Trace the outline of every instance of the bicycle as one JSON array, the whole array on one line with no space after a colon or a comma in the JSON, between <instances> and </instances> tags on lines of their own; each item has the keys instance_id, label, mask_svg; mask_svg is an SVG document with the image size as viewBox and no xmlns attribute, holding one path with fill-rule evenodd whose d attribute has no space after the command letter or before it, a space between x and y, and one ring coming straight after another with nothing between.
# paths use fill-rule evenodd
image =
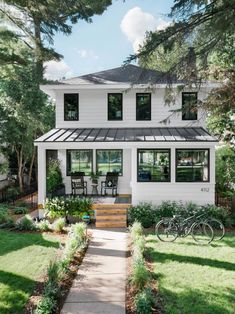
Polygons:
<instances>
[{"instance_id":1,"label":"bicycle","mask_svg":"<svg viewBox=\"0 0 235 314\"><path fill-rule=\"evenodd\" d=\"M155 230L156 234L160 241L165 242L171 242L175 241L179 237L185 237L191 234L193 238L196 242L201 243L206 242L208 245L212 241L214 237L214 233L212 228L208 222L201 220L201 215L197 216L193 215L187 218L183 218L176 214L173 218L164 218L156 224Z\"/></svg>"}]
</instances>

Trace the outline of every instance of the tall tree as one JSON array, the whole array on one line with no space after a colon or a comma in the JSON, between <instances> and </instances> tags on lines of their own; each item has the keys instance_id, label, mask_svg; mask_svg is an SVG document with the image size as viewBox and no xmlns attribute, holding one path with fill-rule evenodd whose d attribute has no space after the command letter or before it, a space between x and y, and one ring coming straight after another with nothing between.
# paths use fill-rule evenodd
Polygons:
<instances>
[{"instance_id":1,"label":"tall tree","mask_svg":"<svg viewBox=\"0 0 235 314\"><path fill-rule=\"evenodd\" d=\"M81 19L91 23L92 19L92 16L96 14L102 14L107 7L112 4L112 0L101 0L97 1L89 0L40 0L5 0L1 2L0 9L1 17L11 24L21 37L25 44L33 50L35 59L35 71L38 81L41 81L43 77L43 62L53 59L60 59L62 56L57 53L52 47L54 39L54 36L58 31L68 35L72 32L72 24L77 23Z\"/></svg>"},{"instance_id":2,"label":"tall tree","mask_svg":"<svg viewBox=\"0 0 235 314\"><path fill-rule=\"evenodd\" d=\"M8 77L0 78L0 122L1 126L0 135L0 143L4 143L4 149L9 155L14 154L16 155L18 167L18 177L20 190L23 191L23 177L25 170L25 166L28 165L29 182L31 180L32 170L35 159L35 149L33 144L34 139L54 126L54 108L52 104L48 102L47 97L38 88L37 83L34 78L34 73L32 69L35 65L30 61L30 57L29 55L28 65L23 67L18 67L14 66L8 73Z\"/></svg>"}]
</instances>

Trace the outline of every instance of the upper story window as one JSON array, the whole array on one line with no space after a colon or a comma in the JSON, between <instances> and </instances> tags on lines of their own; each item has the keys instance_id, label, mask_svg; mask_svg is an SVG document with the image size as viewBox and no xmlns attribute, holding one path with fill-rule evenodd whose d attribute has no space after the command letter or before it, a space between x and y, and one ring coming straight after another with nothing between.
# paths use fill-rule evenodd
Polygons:
<instances>
[{"instance_id":1,"label":"upper story window","mask_svg":"<svg viewBox=\"0 0 235 314\"><path fill-rule=\"evenodd\" d=\"M64 94L64 120L67 121L74 121L79 120L79 95L77 94Z\"/></svg>"},{"instance_id":2,"label":"upper story window","mask_svg":"<svg viewBox=\"0 0 235 314\"><path fill-rule=\"evenodd\" d=\"M195 92L183 92L182 95L182 120L197 120L197 93Z\"/></svg>"},{"instance_id":3,"label":"upper story window","mask_svg":"<svg viewBox=\"0 0 235 314\"><path fill-rule=\"evenodd\" d=\"M109 93L108 96L108 120L111 120L116 121L122 120L122 110L123 104L122 106L123 101L123 97L122 93Z\"/></svg>"},{"instance_id":4,"label":"upper story window","mask_svg":"<svg viewBox=\"0 0 235 314\"><path fill-rule=\"evenodd\" d=\"M168 149L138 149L138 160L137 181L140 182L169 182L170 180L170 150Z\"/></svg>"},{"instance_id":5,"label":"upper story window","mask_svg":"<svg viewBox=\"0 0 235 314\"><path fill-rule=\"evenodd\" d=\"M176 182L209 182L209 149L176 149Z\"/></svg>"},{"instance_id":6,"label":"upper story window","mask_svg":"<svg viewBox=\"0 0 235 314\"><path fill-rule=\"evenodd\" d=\"M151 120L151 94L149 93L137 93L136 96L136 120L141 121Z\"/></svg>"}]
</instances>

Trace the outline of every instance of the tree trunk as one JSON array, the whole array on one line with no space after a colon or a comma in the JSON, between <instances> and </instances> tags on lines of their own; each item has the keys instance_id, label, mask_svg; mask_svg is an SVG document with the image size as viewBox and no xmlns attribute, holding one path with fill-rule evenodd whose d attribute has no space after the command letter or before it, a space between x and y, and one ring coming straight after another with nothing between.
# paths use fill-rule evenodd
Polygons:
<instances>
[{"instance_id":1,"label":"tree trunk","mask_svg":"<svg viewBox=\"0 0 235 314\"><path fill-rule=\"evenodd\" d=\"M30 186L32 177L32 173L35 157L36 153L36 149L34 146L33 151L30 163L29 173L28 182L28 186Z\"/></svg>"},{"instance_id":2,"label":"tree trunk","mask_svg":"<svg viewBox=\"0 0 235 314\"><path fill-rule=\"evenodd\" d=\"M42 46L43 48L41 37L41 33L40 26L41 22L38 18L34 17L33 19L34 23L34 27L35 45L35 78L38 83L38 85L42 82L43 78L43 59Z\"/></svg>"},{"instance_id":3,"label":"tree trunk","mask_svg":"<svg viewBox=\"0 0 235 314\"><path fill-rule=\"evenodd\" d=\"M16 149L18 165L18 174L19 186L20 192L23 192L24 188L23 179L23 155L22 148L18 149L20 150Z\"/></svg>"}]
</instances>

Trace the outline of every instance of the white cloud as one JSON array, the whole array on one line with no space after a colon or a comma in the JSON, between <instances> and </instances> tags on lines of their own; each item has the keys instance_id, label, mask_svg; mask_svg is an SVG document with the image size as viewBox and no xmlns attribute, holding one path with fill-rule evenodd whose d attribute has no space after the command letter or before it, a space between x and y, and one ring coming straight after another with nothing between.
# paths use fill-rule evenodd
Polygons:
<instances>
[{"instance_id":1,"label":"white cloud","mask_svg":"<svg viewBox=\"0 0 235 314\"><path fill-rule=\"evenodd\" d=\"M166 28L169 24L170 23L161 19L156 19L152 14L145 12L139 7L134 7L127 12L123 18L120 25L122 32L126 35L128 39L132 44L134 52L138 51L140 45L143 44L145 37L146 31L160 30Z\"/></svg>"},{"instance_id":2,"label":"white cloud","mask_svg":"<svg viewBox=\"0 0 235 314\"><path fill-rule=\"evenodd\" d=\"M44 65L45 69L45 73L44 75L46 79L53 80L57 80L59 79L71 77L73 74L72 69L62 60L63 61L58 61L50 60L52 61L45 62Z\"/></svg>"},{"instance_id":3,"label":"white cloud","mask_svg":"<svg viewBox=\"0 0 235 314\"><path fill-rule=\"evenodd\" d=\"M82 50L78 50L78 53L81 58L88 59L99 59L98 55L95 54L93 50L92 50L80 49Z\"/></svg>"}]
</instances>

